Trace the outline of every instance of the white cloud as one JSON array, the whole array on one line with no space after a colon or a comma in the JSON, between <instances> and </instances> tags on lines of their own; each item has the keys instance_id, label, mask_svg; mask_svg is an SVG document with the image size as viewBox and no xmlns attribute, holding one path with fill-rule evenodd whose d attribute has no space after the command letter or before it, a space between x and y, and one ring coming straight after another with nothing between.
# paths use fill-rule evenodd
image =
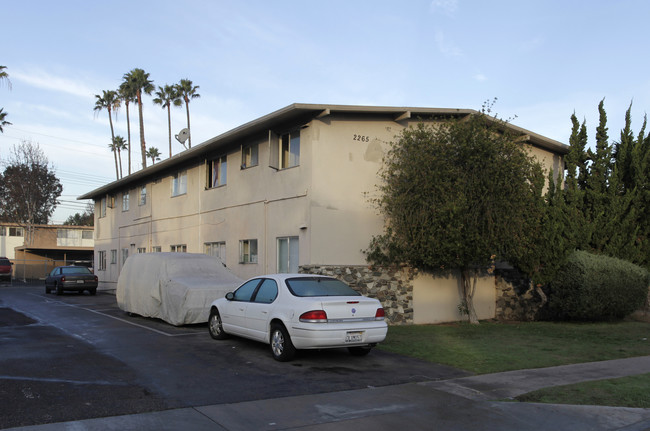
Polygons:
<instances>
[{"instance_id":1,"label":"white cloud","mask_svg":"<svg viewBox=\"0 0 650 431\"><path fill-rule=\"evenodd\" d=\"M439 11L445 14L450 16L455 14L455 13L458 8L458 0L433 0L430 4L430 8L431 12L435 14Z\"/></svg>"},{"instance_id":2,"label":"white cloud","mask_svg":"<svg viewBox=\"0 0 650 431\"><path fill-rule=\"evenodd\" d=\"M481 82L487 81L488 77L481 73L479 73L474 76L474 78L475 80Z\"/></svg>"},{"instance_id":3,"label":"white cloud","mask_svg":"<svg viewBox=\"0 0 650 431\"><path fill-rule=\"evenodd\" d=\"M21 71L12 71L11 78L37 88L61 92L80 97L92 97L97 91L85 85L77 80L55 76L46 72L41 70L26 73Z\"/></svg>"}]
</instances>

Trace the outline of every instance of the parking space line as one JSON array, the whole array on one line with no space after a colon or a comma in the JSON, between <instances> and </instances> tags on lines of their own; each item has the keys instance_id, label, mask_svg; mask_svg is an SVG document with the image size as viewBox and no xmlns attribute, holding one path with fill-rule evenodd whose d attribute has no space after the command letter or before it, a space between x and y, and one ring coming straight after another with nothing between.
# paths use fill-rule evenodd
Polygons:
<instances>
[{"instance_id":1,"label":"parking space line","mask_svg":"<svg viewBox=\"0 0 650 431\"><path fill-rule=\"evenodd\" d=\"M74 304L70 304L63 301L56 300L47 298L47 300L51 302L55 302L63 305L88 311L96 314L111 318L128 324L134 326L138 327L169 337L177 337L182 336L195 335L199 332L192 332L176 334L173 334L152 328L117 317L111 315L103 312L87 308ZM42 296L35 294L31 294L31 295L43 298Z\"/></svg>"}]
</instances>

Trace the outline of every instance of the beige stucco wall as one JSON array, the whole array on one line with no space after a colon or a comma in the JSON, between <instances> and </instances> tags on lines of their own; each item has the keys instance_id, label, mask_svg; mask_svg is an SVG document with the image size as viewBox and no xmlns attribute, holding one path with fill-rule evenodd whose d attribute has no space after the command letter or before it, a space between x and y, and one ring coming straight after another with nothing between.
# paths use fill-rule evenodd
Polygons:
<instances>
[{"instance_id":1,"label":"beige stucco wall","mask_svg":"<svg viewBox=\"0 0 650 431\"><path fill-rule=\"evenodd\" d=\"M376 184L383 157L391 142L404 126L417 123L417 119L399 122L367 116L329 115L300 126L300 165L292 168L276 170L269 167L270 149L268 133L260 134L213 153L214 157L226 155L228 163L227 185L206 190L206 163L203 159L181 169L187 170L187 194L171 198L173 171L147 179L147 203L139 206L140 186L116 192L114 208L108 208L106 217L96 219L95 251L106 250L107 260L106 271L98 271L101 288L114 288L122 265L122 249L129 249L129 256L142 247L149 253L154 246L168 252L172 244L186 244L188 252L203 253L205 242L226 242L226 265L239 277L244 278L277 271L277 237L293 236L299 237L299 265L366 265L364 251L373 235L383 232L383 220L370 200L377 195ZM459 300L452 295L454 287L450 281L434 295L426 289L420 289L421 313L431 316L427 304L443 299L454 304L441 306L443 310L455 310ZM239 240L258 239L258 263L239 264ZM241 169L241 148L251 144L258 144L258 165ZM530 145L530 151L548 167L557 166L560 158ZM130 194L129 211L122 211L122 196L125 192ZM118 258L115 264L110 263L111 250L117 250ZM485 309L486 315L494 315L494 310ZM97 202L94 214L101 213ZM283 133L290 130L273 131Z\"/></svg>"},{"instance_id":2,"label":"beige stucco wall","mask_svg":"<svg viewBox=\"0 0 650 431\"><path fill-rule=\"evenodd\" d=\"M459 312L458 306L461 302L462 297L460 283L460 274L455 274L444 277L421 272L413 279L413 324L426 324L458 321L468 319ZM491 319L495 317L495 311L496 293L494 276L485 276L478 279L474 300L474 305L479 319Z\"/></svg>"}]
</instances>

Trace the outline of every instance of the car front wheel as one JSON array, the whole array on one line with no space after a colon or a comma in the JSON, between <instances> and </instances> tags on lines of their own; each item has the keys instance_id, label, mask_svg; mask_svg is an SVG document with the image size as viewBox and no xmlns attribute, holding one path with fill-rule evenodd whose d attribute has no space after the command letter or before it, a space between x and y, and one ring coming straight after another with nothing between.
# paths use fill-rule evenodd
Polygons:
<instances>
[{"instance_id":1,"label":"car front wheel","mask_svg":"<svg viewBox=\"0 0 650 431\"><path fill-rule=\"evenodd\" d=\"M227 338L227 334L224 332L221 319L218 310L213 308L210 313L208 325L209 332L212 338L218 340L222 340Z\"/></svg>"},{"instance_id":2,"label":"car front wheel","mask_svg":"<svg viewBox=\"0 0 650 431\"><path fill-rule=\"evenodd\" d=\"M296 350L292 343L288 332L284 326L276 323L272 325L271 329L270 342L272 353L275 359L282 362L289 361L294 357Z\"/></svg>"}]
</instances>

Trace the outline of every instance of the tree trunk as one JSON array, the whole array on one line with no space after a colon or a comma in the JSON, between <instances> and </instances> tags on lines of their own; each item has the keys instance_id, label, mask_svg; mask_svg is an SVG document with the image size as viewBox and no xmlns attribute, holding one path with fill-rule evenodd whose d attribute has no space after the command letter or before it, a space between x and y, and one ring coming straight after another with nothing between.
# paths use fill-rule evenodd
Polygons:
<instances>
[{"instance_id":1,"label":"tree trunk","mask_svg":"<svg viewBox=\"0 0 650 431\"><path fill-rule=\"evenodd\" d=\"M190 123L189 104L189 100L186 96L185 100L187 117L188 133L189 131L188 142L188 148L191 148L191 134Z\"/></svg>"},{"instance_id":2,"label":"tree trunk","mask_svg":"<svg viewBox=\"0 0 650 431\"><path fill-rule=\"evenodd\" d=\"M132 174L131 173L131 148L130 127L129 108L129 104L128 100L124 102L126 106L127 128L127 133L128 155L128 175Z\"/></svg>"},{"instance_id":3,"label":"tree trunk","mask_svg":"<svg viewBox=\"0 0 650 431\"><path fill-rule=\"evenodd\" d=\"M169 155L170 159L172 157L172 153L171 128L171 117L170 110L171 102L170 102L167 107L168 109L168 120L169 148Z\"/></svg>"},{"instance_id":4,"label":"tree trunk","mask_svg":"<svg viewBox=\"0 0 650 431\"><path fill-rule=\"evenodd\" d=\"M138 107L139 116L140 130L140 134L141 154L143 169L147 167L146 156L146 147L144 131L142 104L141 92L139 89L137 93Z\"/></svg>"},{"instance_id":5,"label":"tree trunk","mask_svg":"<svg viewBox=\"0 0 650 431\"><path fill-rule=\"evenodd\" d=\"M463 299L469 322L472 324L478 324L479 322L474 306L473 299L476 289L478 278L478 270L463 269L461 272L461 279Z\"/></svg>"}]
</instances>

